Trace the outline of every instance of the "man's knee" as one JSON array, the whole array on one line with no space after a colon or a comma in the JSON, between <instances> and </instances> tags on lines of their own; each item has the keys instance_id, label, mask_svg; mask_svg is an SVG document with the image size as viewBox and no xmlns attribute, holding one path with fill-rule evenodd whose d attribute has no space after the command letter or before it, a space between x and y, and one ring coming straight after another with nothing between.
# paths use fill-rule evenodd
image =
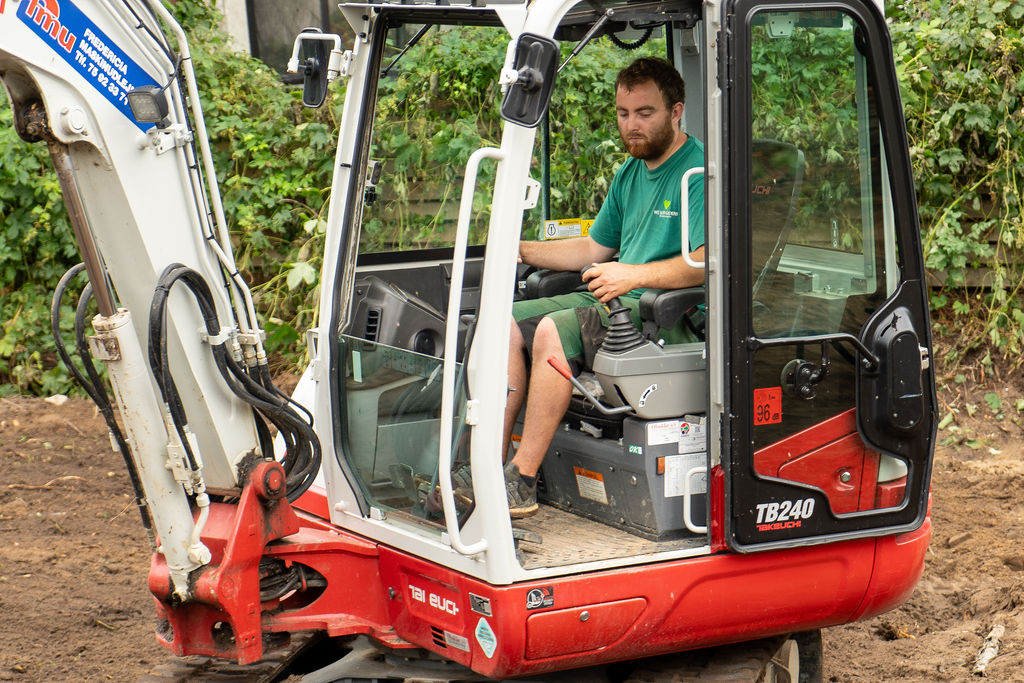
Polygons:
<instances>
[{"instance_id":1,"label":"man's knee","mask_svg":"<svg viewBox=\"0 0 1024 683\"><path fill-rule=\"evenodd\" d=\"M558 328L554 320L550 317L546 316L538 323L534 337L533 350L535 358L547 359L543 354L549 354L557 351L564 354L564 351Z\"/></svg>"}]
</instances>

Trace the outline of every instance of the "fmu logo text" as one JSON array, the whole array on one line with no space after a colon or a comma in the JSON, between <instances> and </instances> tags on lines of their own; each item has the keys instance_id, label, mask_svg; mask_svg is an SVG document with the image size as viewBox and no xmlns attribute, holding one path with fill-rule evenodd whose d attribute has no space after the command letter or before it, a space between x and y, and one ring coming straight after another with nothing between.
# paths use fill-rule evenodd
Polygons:
<instances>
[{"instance_id":1,"label":"fmu logo text","mask_svg":"<svg viewBox=\"0 0 1024 683\"><path fill-rule=\"evenodd\" d=\"M53 39L66 51L70 53L77 39L60 21L60 4L55 0L29 0L25 12L26 16Z\"/></svg>"}]
</instances>

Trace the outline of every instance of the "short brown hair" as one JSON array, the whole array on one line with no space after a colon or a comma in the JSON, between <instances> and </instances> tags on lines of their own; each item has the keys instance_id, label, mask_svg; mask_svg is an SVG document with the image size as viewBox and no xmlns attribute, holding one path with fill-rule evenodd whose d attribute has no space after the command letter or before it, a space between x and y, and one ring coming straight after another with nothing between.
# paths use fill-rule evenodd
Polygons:
<instances>
[{"instance_id":1,"label":"short brown hair","mask_svg":"<svg viewBox=\"0 0 1024 683\"><path fill-rule=\"evenodd\" d=\"M651 80L657 86L662 95L668 109L671 109L676 102L685 104L685 84L681 76L674 66L665 59L653 57L641 57L619 72L615 84L616 89L622 87L628 91L641 84Z\"/></svg>"}]
</instances>

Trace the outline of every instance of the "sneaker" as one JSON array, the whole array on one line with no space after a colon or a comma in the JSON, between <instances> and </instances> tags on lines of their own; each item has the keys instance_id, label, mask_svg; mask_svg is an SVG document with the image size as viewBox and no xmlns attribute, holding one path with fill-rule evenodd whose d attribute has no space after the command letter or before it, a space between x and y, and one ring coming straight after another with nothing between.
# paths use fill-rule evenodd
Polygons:
<instances>
[{"instance_id":1,"label":"sneaker","mask_svg":"<svg viewBox=\"0 0 1024 683\"><path fill-rule=\"evenodd\" d=\"M530 486L523 480L518 467L510 460L505 466L504 470L507 498L511 519L520 519L532 516L539 510L536 494L536 486Z\"/></svg>"},{"instance_id":2,"label":"sneaker","mask_svg":"<svg viewBox=\"0 0 1024 683\"><path fill-rule=\"evenodd\" d=\"M473 486L472 482L471 469L470 465L466 464L458 468L452 472L451 477L453 489L462 489L472 491Z\"/></svg>"}]
</instances>

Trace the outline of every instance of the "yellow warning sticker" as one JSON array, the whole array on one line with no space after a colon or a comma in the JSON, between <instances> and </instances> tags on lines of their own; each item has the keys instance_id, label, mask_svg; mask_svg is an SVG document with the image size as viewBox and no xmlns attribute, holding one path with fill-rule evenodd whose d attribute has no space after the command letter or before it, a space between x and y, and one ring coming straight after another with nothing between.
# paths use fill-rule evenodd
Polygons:
<instances>
[{"instance_id":1,"label":"yellow warning sticker","mask_svg":"<svg viewBox=\"0 0 1024 683\"><path fill-rule=\"evenodd\" d=\"M590 219L571 218L567 219L549 220L544 222L541 238L543 240L561 239L585 236L589 234L589 230L594 221Z\"/></svg>"}]
</instances>

